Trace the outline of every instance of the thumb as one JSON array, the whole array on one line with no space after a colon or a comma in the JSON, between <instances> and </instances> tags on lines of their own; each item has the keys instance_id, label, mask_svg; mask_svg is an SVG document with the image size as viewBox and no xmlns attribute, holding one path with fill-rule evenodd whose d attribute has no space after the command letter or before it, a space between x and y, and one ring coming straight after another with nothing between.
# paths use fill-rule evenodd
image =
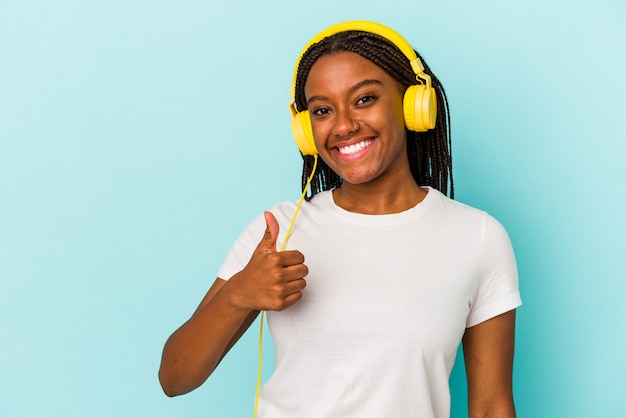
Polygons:
<instances>
[{"instance_id":1,"label":"thumb","mask_svg":"<svg viewBox=\"0 0 626 418\"><path fill-rule=\"evenodd\" d=\"M264 212L264 216L266 223L266 229L263 237L259 245L259 248L269 250L273 252L276 251L276 244L278 236L279 230L279 225L274 215L270 211Z\"/></svg>"}]
</instances>

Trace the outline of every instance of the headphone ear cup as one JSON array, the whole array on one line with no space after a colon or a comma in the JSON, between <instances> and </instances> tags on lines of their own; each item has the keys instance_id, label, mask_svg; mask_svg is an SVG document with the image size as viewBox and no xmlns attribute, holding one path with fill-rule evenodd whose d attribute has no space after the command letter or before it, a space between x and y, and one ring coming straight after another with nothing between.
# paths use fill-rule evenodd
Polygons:
<instances>
[{"instance_id":1,"label":"headphone ear cup","mask_svg":"<svg viewBox=\"0 0 626 418\"><path fill-rule=\"evenodd\" d=\"M418 132L424 132L435 127L437 110L437 103L436 94L433 88L421 84L409 86L404 95L403 100L403 107L405 123L408 130Z\"/></svg>"},{"instance_id":2,"label":"headphone ear cup","mask_svg":"<svg viewBox=\"0 0 626 418\"><path fill-rule=\"evenodd\" d=\"M291 121L291 130L297 145L303 155L317 155L318 153L314 140L311 123L309 111L305 110L296 114Z\"/></svg>"}]
</instances>

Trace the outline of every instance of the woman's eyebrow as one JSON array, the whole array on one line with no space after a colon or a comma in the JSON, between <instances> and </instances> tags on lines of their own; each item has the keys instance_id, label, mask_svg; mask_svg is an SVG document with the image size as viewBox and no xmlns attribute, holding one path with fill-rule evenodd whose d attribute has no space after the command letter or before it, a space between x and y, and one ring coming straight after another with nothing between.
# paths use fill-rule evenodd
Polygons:
<instances>
[{"instance_id":1,"label":"woman's eyebrow","mask_svg":"<svg viewBox=\"0 0 626 418\"><path fill-rule=\"evenodd\" d=\"M374 79L366 79L356 84L349 89L349 92L352 93L361 88L365 86L372 85L383 86L383 84L380 80Z\"/></svg>"}]
</instances>

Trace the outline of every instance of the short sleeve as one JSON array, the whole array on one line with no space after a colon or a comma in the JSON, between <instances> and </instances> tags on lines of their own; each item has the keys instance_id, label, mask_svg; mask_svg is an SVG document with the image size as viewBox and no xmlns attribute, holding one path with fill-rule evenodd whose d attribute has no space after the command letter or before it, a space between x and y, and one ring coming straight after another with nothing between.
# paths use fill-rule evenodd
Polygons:
<instances>
[{"instance_id":1,"label":"short sleeve","mask_svg":"<svg viewBox=\"0 0 626 418\"><path fill-rule=\"evenodd\" d=\"M248 263L253 253L261 239L265 230L265 221L262 213L254 219L240 234L234 243L218 271L217 277L228 281L232 276L241 271Z\"/></svg>"},{"instance_id":2,"label":"short sleeve","mask_svg":"<svg viewBox=\"0 0 626 418\"><path fill-rule=\"evenodd\" d=\"M496 316L521 306L521 298L518 283L518 273L513 249L508 235L500 223L488 214L485 221L484 232L484 243L480 257L480 262L478 271L479 277L472 305L467 319L466 326L471 327Z\"/></svg>"}]
</instances>

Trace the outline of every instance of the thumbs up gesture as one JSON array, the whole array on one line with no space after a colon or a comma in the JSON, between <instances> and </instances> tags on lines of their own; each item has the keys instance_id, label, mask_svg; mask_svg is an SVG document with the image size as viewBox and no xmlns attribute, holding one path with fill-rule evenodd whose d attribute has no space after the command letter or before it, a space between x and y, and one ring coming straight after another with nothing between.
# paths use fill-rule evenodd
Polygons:
<instances>
[{"instance_id":1,"label":"thumbs up gesture","mask_svg":"<svg viewBox=\"0 0 626 418\"><path fill-rule=\"evenodd\" d=\"M232 285L237 285L240 304L251 310L272 310L281 311L291 306L301 299L303 290L306 285L305 277L308 273L308 269L304 262L304 255L298 251L293 250L278 252L276 247L279 230L279 225L272 212L265 212L266 230L246 267L239 273L231 278Z\"/></svg>"}]
</instances>

